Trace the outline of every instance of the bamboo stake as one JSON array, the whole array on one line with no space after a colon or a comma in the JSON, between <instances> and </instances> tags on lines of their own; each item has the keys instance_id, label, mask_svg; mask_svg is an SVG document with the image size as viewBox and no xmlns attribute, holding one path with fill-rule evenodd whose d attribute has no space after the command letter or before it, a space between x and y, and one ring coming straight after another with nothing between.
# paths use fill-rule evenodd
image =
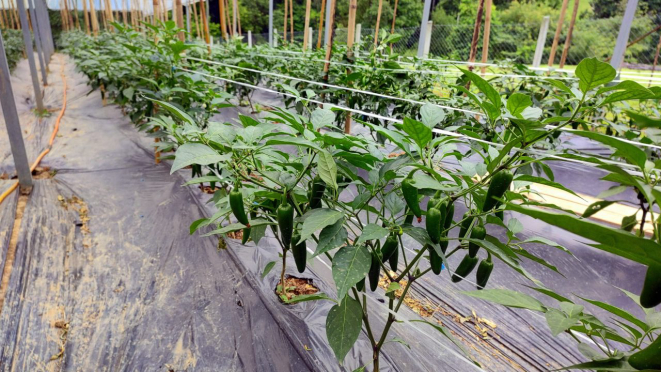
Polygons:
<instances>
[{"instance_id":1,"label":"bamboo stake","mask_svg":"<svg viewBox=\"0 0 661 372\"><path fill-rule=\"evenodd\" d=\"M75 26L77 30L81 30L79 18L79 14L77 8L76 0L71 0L72 2L72 11L74 12L74 16Z\"/></svg>"},{"instance_id":2,"label":"bamboo stake","mask_svg":"<svg viewBox=\"0 0 661 372\"><path fill-rule=\"evenodd\" d=\"M176 7L176 23L178 28L183 29L184 27L183 10L183 6L181 0L175 0L175 7L173 7L173 12ZM185 35L183 31L180 31L178 34L179 40L183 42L185 41Z\"/></svg>"},{"instance_id":3,"label":"bamboo stake","mask_svg":"<svg viewBox=\"0 0 661 372\"><path fill-rule=\"evenodd\" d=\"M64 15L64 9L63 0L59 0L60 15L61 19L62 25L63 30L68 31L67 25L66 22L67 21L65 16Z\"/></svg>"},{"instance_id":4,"label":"bamboo stake","mask_svg":"<svg viewBox=\"0 0 661 372\"><path fill-rule=\"evenodd\" d=\"M97 14L96 11L94 7L94 0L89 0L90 4L90 11L92 28L94 36L94 37L98 37L99 25ZM82 0L85 1L87 0Z\"/></svg>"},{"instance_id":5,"label":"bamboo stake","mask_svg":"<svg viewBox=\"0 0 661 372\"><path fill-rule=\"evenodd\" d=\"M127 9L127 4L126 0L122 0L121 5L122 3L122 21L126 26L128 23L128 19L127 12L126 7Z\"/></svg>"},{"instance_id":6,"label":"bamboo stake","mask_svg":"<svg viewBox=\"0 0 661 372\"><path fill-rule=\"evenodd\" d=\"M656 51L652 68L650 77L653 78L654 74L657 64L659 56L661 49L661 37L660 35L659 40L656 49ZM652 82L652 81L651 78L647 86L650 87Z\"/></svg>"},{"instance_id":7,"label":"bamboo stake","mask_svg":"<svg viewBox=\"0 0 661 372\"><path fill-rule=\"evenodd\" d=\"M287 29L288 9L288 0L284 0L284 13L283 32L283 46L287 41Z\"/></svg>"},{"instance_id":8,"label":"bamboo stake","mask_svg":"<svg viewBox=\"0 0 661 372\"><path fill-rule=\"evenodd\" d=\"M197 3L194 2L192 5L192 12L194 16L194 20L196 27L195 26L196 31L197 39L201 39L200 26L200 25L197 8Z\"/></svg>"},{"instance_id":9,"label":"bamboo stake","mask_svg":"<svg viewBox=\"0 0 661 372\"><path fill-rule=\"evenodd\" d=\"M580 0L574 0L574 5L567 35L565 41L559 67L561 69L564 67L570 46L574 27L579 7Z\"/></svg>"},{"instance_id":10,"label":"bamboo stake","mask_svg":"<svg viewBox=\"0 0 661 372\"><path fill-rule=\"evenodd\" d=\"M355 38L356 13L357 5L357 0L350 0L349 9L348 21L347 38L347 54L350 60L354 59L353 58L353 46ZM348 110L346 114L344 132L347 134L351 133L351 124L352 118L351 114ZM350 93L347 93L346 103L348 108L350 106ZM346 71L347 75L351 75L351 69L347 67Z\"/></svg>"},{"instance_id":11,"label":"bamboo stake","mask_svg":"<svg viewBox=\"0 0 661 372\"><path fill-rule=\"evenodd\" d=\"M228 36L226 31L225 14L225 6L224 8L225 3L224 0L218 0L219 8L219 14L220 24L221 34L224 40L228 41Z\"/></svg>"},{"instance_id":12,"label":"bamboo stake","mask_svg":"<svg viewBox=\"0 0 661 372\"><path fill-rule=\"evenodd\" d=\"M90 36L90 26L88 17L87 2L88 1L84 0L82 1L83 5L83 15L85 26L86 35Z\"/></svg>"},{"instance_id":13,"label":"bamboo stake","mask_svg":"<svg viewBox=\"0 0 661 372\"><path fill-rule=\"evenodd\" d=\"M469 58L469 62L474 62L476 57L477 49L477 44L479 37L484 5L484 0L479 0L477 12L475 25L472 39ZM474 70L472 64L468 67L470 71Z\"/></svg>"},{"instance_id":14,"label":"bamboo stake","mask_svg":"<svg viewBox=\"0 0 661 372\"><path fill-rule=\"evenodd\" d=\"M2 0L2 6L5 12L5 15L7 19L7 27L13 29L14 27L13 19L11 10L11 6L9 6L5 7L4 0Z\"/></svg>"},{"instance_id":15,"label":"bamboo stake","mask_svg":"<svg viewBox=\"0 0 661 372\"><path fill-rule=\"evenodd\" d=\"M490 37L491 15L492 11L492 0L486 0L486 8L485 21L483 41L482 58L481 62L486 65L488 58L488 56ZM486 68L483 64L481 71L482 75L484 75Z\"/></svg>"},{"instance_id":16,"label":"bamboo stake","mask_svg":"<svg viewBox=\"0 0 661 372\"><path fill-rule=\"evenodd\" d=\"M230 28L231 23L230 10L229 1L227 0L219 0L224 2L225 4L225 14L226 22L228 30L228 34L233 37L235 36L234 30Z\"/></svg>"},{"instance_id":17,"label":"bamboo stake","mask_svg":"<svg viewBox=\"0 0 661 372\"><path fill-rule=\"evenodd\" d=\"M209 31L207 19L206 14L205 2L204 1L200 1L200 6L202 19L204 30L205 41L207 45L208 52L209 56L211 54L210 41Z\"/></svg>"},{"instance_id":18,"label":"bamboo stake","mask_svg":"<svg viewBox=\"0 0 661 372\"><path fill-rule=\"evenodd\" d=\"M0 12L0 27L4 28L2 29L8 28L6 24L5 13L4 1L2 1L2 9Z\"/></svg>"},{"instance_id":19,"label":"bamboo stake","mask_svg":"<svg viewBox=\"0 0 661 372\"><path fill-rule=\"evenodd\" d=\"M10 0L8 0L9 5L10 9L11 9L10 14L12 17L13 28L19 30L17 29L21 29L20 23L18 21L17 12L16 14L16 9L13 2Z\"/></svg>"},{"instance_id":20,"label":"bamboo stake","mask_svg":"<svg viewBox=\"0 0 661 372\"><path fill-rule=\"evenodd\" d=\"M237 17L238 29L239 36L242 36L241 17L240 16L240 7L238 3L238 0L234 0L236 4L236 13Z\"/></svg>"},{"instance_id":21,"label":"bamboo stake","mask_svg":"<svg viewBox=\"0 0 661 372\"><path fill-rule=\"evenodd\" d=\"M319 49L321 48L321 44L323 31L323 23L326 4L326 0L322 0L320 12L320 16L319 23L318 32L317 47L315 48Z\"/></svg>"},{"instance_id":22,"label":"bamboo stake","mask_svg":"<svg viewBox=\"0 0 661 372\"><path fill-rule=\"evenodd\" d=\"M331 1L330 17L330 24L325 25L329 31L329 38L328 43L326 47L325 60L323 71L324 75L323 76L323 80L328 83L328 76L330 64L330 59L332 55L333 31L334 18L336 1L334 0L328 0Z\"/></svg>"},{"instance_id":23,"label":"bamboo stake","mask_svg":"<svg viewBox=\"0 0 661 372\"><path fill-rule=\"evenodd\" d=\"M395 3L393 13L393 17L391 27L391 35L394 34L395 28L395 24L397 15L398 1L400 0L395 0ZM392 54L393 49L393 45L391 42L390 47L390 51Z\"/></svg>"},{"instance_id":24,"label":"bamboo stake","mask_svg":"<svg viewBox=\"0 0 661 372\"><path fill-rule=\"evenodd\" d=\"M382 10L383 0L379 0L378 7L376 23L375 28L374 42L374 46L375 50L378 44L378 38L380 23L381 16Z\"/></svg>"},{"instance_id":25,"label":"bamboo stake","mask_svg":"<svg viewBox=\"0 0 661 372\"><path fill-rule=\"evenodd\" d=\"M290 13L290 38L292 44L294 41L294 31L293 22L294 17L293 8L293 0L289 0L289 4L290 10L289 15Z\"/></svg>"},{"instance_id":26,"label":"bamboo stake","mask_svg":"<svg viewBox=\"0 0 661 372\"><path fill-rule=\"evenodd\" d=\"M306 51L308 47L309 41L309 33L308 29L309 29L310 18L311 4L311 0L306 0L306 6L304 26L304 30L303 47L303 51Z\"/></svg>"},{"instance_id":27,"label":"bamboo stake","mask_svg":"<svg viewBox=\"0 0 661 372\"><path fill-rule=\"evenodd\" d=\"M568 3L568 0L563 0L560 14L554 37L548 62L548 66L552 67L554 63L554 60L561 32Z\"/></svg>"}]
</instances>

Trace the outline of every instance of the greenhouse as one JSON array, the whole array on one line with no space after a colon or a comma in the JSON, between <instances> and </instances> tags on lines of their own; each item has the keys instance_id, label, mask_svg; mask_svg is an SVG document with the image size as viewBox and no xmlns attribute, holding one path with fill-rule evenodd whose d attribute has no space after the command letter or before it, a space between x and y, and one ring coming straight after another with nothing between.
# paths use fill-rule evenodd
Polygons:
<instances>
[{"instance_id":1,"label":"greenhouse","mask_svg":"<svg viewBox=\"0 0 661 372\"><path fill-rule=\"evenodd\" d=\"M535 2L479 0L276 0L0 0L0 101L4 125L0 125L0 371L588 371L661 371L661 73L661 6L653 0L546 0Z\"/></svg>"}]
</instances>

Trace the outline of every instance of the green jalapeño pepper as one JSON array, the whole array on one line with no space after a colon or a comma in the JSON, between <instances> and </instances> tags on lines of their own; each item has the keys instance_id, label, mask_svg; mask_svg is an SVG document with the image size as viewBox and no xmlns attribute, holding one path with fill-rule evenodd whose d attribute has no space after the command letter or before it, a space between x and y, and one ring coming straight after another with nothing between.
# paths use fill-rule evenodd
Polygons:
<instances>
[{"instance_id":1,"label":"green jalape\u00f1o pepper","mask_svg":"<svg viewBox=\"0 0 661 372\"><path fill-rule=\"evenodd\" d=\"M246 213L244 207L242 191L235 189L231 191L229 197L230 207L234 215L239 222L244 225L250 228L249 220Z\"/></svg>"},{"instance_id":2,"label":"green jalape\u00f1o pepper","mask_svg":"<svg viewBox=\"0 0 661 372\"><path fill-rule=\"evenodd\" d=\"M422 212L419 203L419 198L418 189L413 186L413 181L411 178L407 178L402 181L401 186L402 191L405 201L407 205L410 209L413 214L418 218L418 222L422 222L421 221Z\"/></svg>"},{"instance_id":3,"label":"green jalape\u00f1o pepper","mask_svg":"<svg viewBox=\"0 0 661 372\"><path fill-rule=\"evenodd\" d=\"M299 234L293 234L291 245L292 252L295 262L297 268L299 273L303 273L305 270L307 258L307 254L306 241L298 242L301 238Z\"/></svg>"},{"instance_id":4,"label":"green jalape\u00f1o pepper","mask_svg":"<svg viewBox=\"0 0 661 372\"><path fill-rule=\"evenodd\" d=\"M493 269L494 265L491 259L490 253L486 260L482 260L479 265L477 271L476 275L476 279L477 289L479 290L483 289L486 285Z\"/></svg>"},{"instance_id":5,"label":"green jalape\u00f1o pepper","mask_svg":"<svg viewBox=\"0 0 661 372\"><path fill-rule=\"evenodd\" d=\"M462 280L470 274L478 263L479 260L478 257L471 257L468 253L462 260L455 270L454 274L452 276L452 281L456 283Z\"/></svg>"},{"instance_id":6,"label":"green jalape\u00f1o pepper","mask_svg":"<svg viewBox=\"0 0 661 372\"><path fill-rule=\"evenodd\" d=\"M280 233L280 237L285 249L289 248L291 244L293 231L293 224L294 214L293 207L287 203L283 203L276 209L276 215Z\"/></svg>"},{"instance_id":7,"label":"green jalape\u00f1o pepper","mask_svg":"<svg viewBox=\"0 0 661 372\"><path fill-rule=\"evenodd\" d=\"M511 183L513 179L513 175L509 170L504 170L497 173L493 176L486 195L482 210L483 212L487 212L498 206L501 202L495 198L501 198L509 188Z\"/></svg>"},{"instance_id":8,"label":"green jalape\u00f1o pepper","mask_svg":"<svg viewBox=\"0 0 661 372\"><path fill-rule=\"evenodd\" d=\"M477 225L472 228L470 239L480 240L484 240L486 236L486 230L483 225ZM473 242L469 242L469 254L471 257L475 257L481 246Z\"/></svg>"}]
</instances>

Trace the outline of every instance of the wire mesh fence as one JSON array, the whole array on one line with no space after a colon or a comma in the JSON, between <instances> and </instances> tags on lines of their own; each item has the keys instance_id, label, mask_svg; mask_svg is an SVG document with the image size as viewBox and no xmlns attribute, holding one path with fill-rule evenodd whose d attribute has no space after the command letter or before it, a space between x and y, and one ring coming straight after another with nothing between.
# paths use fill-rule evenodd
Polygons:
<instances>
[{"instance_id":1,"label":"wire mesh fence","mask_svg":"<svg viewBox=\"0 0 661 372\"><path fill-rule=\"evenodd\" d=\"M621 16L605 19L583 19L576 22L566 58L566 65L575 65L585 58L595 57L601 60L605 60L611 57L622 20ZM487 62L512 62L528 64L532 63L540 27L538 23L492 24ZM626 50L624 67L640 69L651 69L661 38L661 30L653 31L661 22L661 16L654 17L640 17L634 20L629 39L630 46ZM439 58L463 61L468 60L474 25L470 24L439 24L432 27L428 58ZM393 44L393 51L401 55L412 56L417 54L420 31L419 27L395 29L395 33L402 36L400 40ZM366 50L374 41L374 29L361 28L358 47ZM556 27L552 22L546 37L542 63L547 64ZM558 64L562 54L569 25L565 22L559 41L554 63ZM334 31L334 43L346 44L347 40L347 29L339 28ZM268 33L253 35L253 45L268 43ZM318 29L312 29L310 40L311 47L316 47L318 39ZM304 31L296 31L293 36L293 40L298 43L303 43ZM276 36L278 45L282 45L283 35L282 30L278 30ZM482 41L480 37L477 53L477 60L481 60L482 50ZM288 43L292 37L289 32L287 36Z\"/></svg>"}]
</instances>

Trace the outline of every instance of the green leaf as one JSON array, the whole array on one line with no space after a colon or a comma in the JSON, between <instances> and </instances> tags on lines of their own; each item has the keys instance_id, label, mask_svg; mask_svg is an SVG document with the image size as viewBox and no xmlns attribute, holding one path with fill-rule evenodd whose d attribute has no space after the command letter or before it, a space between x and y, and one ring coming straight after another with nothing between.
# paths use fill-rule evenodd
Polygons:
<instances>
[{"instance_id":1,"label":"green leaf","mask_svg":"<svg viewBox=\"0 0 661 372\"><path fill-rule=\"evenodd\" d=\"M273 268L275 266L276 262L277 261L271 261L267 263L261 275L261 279L264 279Z\"/></svg>"},{"instance_id":2,"label":"green leaf","mask_svg":"<svg viewBox=\"0 0 661 372\"><path fill-rule=\"evenodd\" d=\"M318 158L317 162L318 168L318 173L320 177L326 184L330 186L336 191L338 187L337 182L337 166L333 157L329 152L321 150L318 154Z\"/></svg>"},{"instance_id":3,"label":"green leaf","mask_svg":"<svg viewBox=\"0 0 661 372\"><path fill-rule=\"evenodd\" d=\"M526 108L532 106L532 99L527 95L520 93L514 93L508 98L506 106L511 115L515 116L519 116Z\"/></svg>"},{"instance_id":4,"label":"green leaf","mask_svg":"<svg viewBox=\"0 0 661 372\"><path fill-rule=\"evenodd\" d=\"M122 92L125 97L130 100L132 99L135 91L133 87L129 87L125 89Z\"/></svg>"},{"instance_id":5,"label":"green leaf","mask_svg":"<svg viewBox=\"0 0 661 372\"><path fill-rule=\"evenodd\" d=\"M635 145L621 141L615 137L594 132L578 131L572 131L573 134L592 139L613 148L618 151L613 155L618 155L627 159L630 163L638 166L642 169L644 169L647 158L645 152Z\"/></svg>"},{"instance_id":6,"label":"green leaf","mask_svg":"<svg viewBox=\"0 0 661 372\"><path fill-rule=\"evenodd\" d=\"M315 130L325 127L331 127L335 120L335 114L332 110L326 109L319 109L319 108L312 112L311 118L311 122Z\"/></svg>"},{"instance_id":7,"label":"green leaf","mask_svg":"<svg viewBox=\"0 0 661 372\"><path fill-rule=\"evenodd\" d=\"M661 265L661 250L658 244L651 240L638 237L618 229L613 229L589 220L585 220L569 214L552 212L536 208L525 207L509 202L507 202L507 209L521 213L540 220L601 244L593 246L599 249L609 252L645 265L649 265L651 261Z\"/></svg>"},{"instance_id":8,"label":"green leaf","mask_svg":"<svg viewBox=\"0 0 661 372\"><path fill-rule=\"evenodd\" d=\"M202 235L204 237L208 236L226 234L226 233L240 230L246 227L246 226L240 223L234 223L227 225L220 228L212 231L206 234Z\"/></svg>"},{"instance_id":9,"label":"green leaf","mask_svg":"<svg viewBox=\"0 0 661 372\"><path fill-rule=\"evenodd\" d=\"M602 302L595 300L593 300L579 296L578 297L585 301L603 309L617 316L630 322L640 328L641 330L646 331L648 328L647 324L643 321L638 319L627 311L618 308L612 305Z\"/></svg>"},{"instance_id":10,"label":"green leaf","mask_svg":"<svg viewBox=\"0 0 661 372\"><path fill-rule=\"evenodd\" d=\"M424 124L418 121L408 118L404 118L403 125L403 129L410 137L420 148L424 148L432 139L432 130Z\"/></svg>"},{"instance_id":11,"label":"green leaf","mask_svg":"<svg viewBox=\"0 0 661 372\"><path fill-rule=\"evenodd\" d=\"M546 82L563 91L573 97L575 96L573 91L563 82L559 80L555 79L547 79Z\"/></svg>"},{"instance_id":12,"label":"green leaf","mask_svg":"<svg viewBox=\"0 0 661 372\"><path fill-rule=\"evenodd\" d=\"M322 229L319 235L319 242L313 257L314 257L339 247L346 243L348 236L347 230L344 226L344 218L341 218L333 224Z\"/></svg>"},{"instance_id":13,"label":"green leaf","mask_svg":"<svg viewBox=\"0 0 661 372\"><path fill-rule=\"evenodd\" d=\"M553 335L553 336L557 336L561 333L565 331L578 323L578 319L567 316L561 312L555 309L550 309L546 312L545 316L548 325Z\"/></svg>"},{"instance_id":14,"label":"green leaf","mask_svg":"<svg viewBox=\"0 0 661 372\"><path fill-rule=\"evenodd\" d=\"M482 289L484 290L470 291L462 291L463 294L477 298L489 301L509 307L529 309L535 311L545 312L546 310L542 303L533 297L519 292L505 289Z\"/></svg>"},{"instance_id":15,"label":"green leaf","mask_svg":"<svg viewBox=\"0 0 661 372\"><path fill-rule=\"evenodd\" d=\"M445 116L444 110L434 104L427 103L421 107L420 111L420 115L422 123L426 125L427 127L431 129L444 120Z\"/></svg>"},{"instance_id":16,"label":"green leaf","mask_svg":"<svg viewBox=\"0 0 661 372\"><path fill-rule=\"evenodd\" d=\"M369 270L371 265L371 255L367 248L363 246L344 246L334 255L332 265L332 275L338 291L338 299L346 297L348 290L365 277Z\"/></svg>"},{"instance_id":17,"label":"green leaf","mask_svg":"<svg viewBox=\"0 0 661 372\"><path fill-rule=\"evenodd\" d=\"M551 181L543 178L530 175L523 174L516 177L514 181L519 181L535 183L541 184L559 189L569 193L580 198L575 192L567 188L561 184L556 182Z\"/></svg>"},{"instance_id":18,"label":"green leaf","mask_svg":"<svg viewBox=\"0 0 661 372\"><path fill-rule=\"evenodd\" d=\"M173 105L167 102L158 100L151 99L147 97L149 99L157 103L158 105L163 107L174 116L187 123L194 126L198 126L195 120L185 112Z\"/></svg>"},{"instance_id":19,"label":"green leaf","mask_svg":"<svg viewBox=\"0 0 661 372\"><path fill-rule=\"evenodd\" d=\"M382 227L373 223L370 223L365 226L362 233L356 241L355 244L358 245L366 241L380 239L385 237L389 234L389 230Z\"/></svg>"},{"instance_id":20,"label":"green leaf","mask_svg":"<svg viewBox=\"0 0 661 372\"><path fill-rule=\"evenodd\" d=\"M629 110L625 110L625 112L633 121L636 126L641 129L650 128L661 128L661 119L654 119L649 117Z\"/></svg>"},{"instance_id":21,"label":"green leaf","mask_svg":"<svg viewBox=\"0 0 661 372\"><path fill-rule=\"evenodd\" d=\"M206 218L203 218L196 220L192 223L191 224L189 230L191 235L201 227L207 224L209 220Z\"/></svg>"},{"instance_id":22,"label":"green leaf","mask_svg":"<svg viewBox=\"0 0 661 372\"><path fill-rule=\"evenodd\" d=\"M496 109L500 109L502 104L500 95L497 90L492 87L489 83L478 75L470 71L464 69L460 69L475 85L487 98L495 107Z\"/></svg>"},{"instance_id":23,"label":"green leaf","mask_svg":"<svg viewBox=\"0 0 661 372\"><path fill-rule=\"evenodd\" d=\"M292 304L302 302L322 300L327 300L331 301L336 302L335 300L329 297L324 293L320 292L319 293L299 295L295 296L287 301L288 304Z\"/></svg>"},{"instance_id":24,"label":"green leaf","mask_svg":"<svg viewBox=\"0 0 661 372\"><path fill-rule=\"evenodd\" d=\"M576 68L575 73L579 80L579 87L583 93L585 93L590 90L599 86L611 82L616 76L616 71L610 64L600 61L596 58L588 58L581 61Z\"/></svg>"},{"instance_id":25,"label":"green leaf","mask_svg":"<svg viewBox=\"0 0 661 372\"><path fill-rule=\"evenodd\" d=\"M286 136L284 135L270 138L266 143L266 145L289 145L300 146L304 147L311 148L318 151L323 151L323 149L313 142L308 140L303 137Z\"/></svg>"},{"instance_id":26,"label":"green leaf","mask_svg":"<svg viewBox=\"0 0 661 372\"><path fill-rule=\"evenodd\" d=\"M616 203L616 201L608 201L602 200L604 201L600 201L593 203L587 207L582 216L583 218L587 218L595 214L605 208L614 203Z\"/></svg>"},{"instance_id":27,"label":"green leaf","mask_svg":"<svg viewBox=\"0 0 661 372\"><path fill-rule=\"evenodd\" d=\"M346 355L353 346L358 338L362 328L362 308L359 302L350 297L346 297L339 305L334 305L329 312L326 321L326 333L328 341L338 361L343 361Z\"/></svg>"},{"instance_id":28,"label":"green leaf","mask_svg":"<svg viewBox=\"0 0 661 372\"><path fill-rule=\"evenodd\" d=\"M400 289L401 289L401 285L399 283L395 282L391 282L386 290L386 293L394 292Z\"/></svg>"},{"instance_id":29,"label":"green leaf","mask_svg":"<svg viewBox=\"0 0 661 372\"><path fill-rule=\"evenodd\" d=\"M592 361L573 365L559 369L557 370L594 370L606 372L606 371L621 372L637 372L638 370L632 367L625 361L624 361L620 355L617 360Z\"/></svg>"},{"instance_id":30,"label":"green leaf","mask_svg":"<svg viewBox=\"0 0 661 372\"><path fill-rule=\"evenodd\" d=\"M325 227L335 223L345 215L342 212L326 208L322 208L318 209L313 209L305 213L301 218L303 221L303 225L300 233L301 237L301 241L308 239L315 232Z\"/></svg>"},{"instance_id":31,"label":"green leaf","mask_svg":"<svg viewBox=\"0 0 661 372\"><path fill-rule=\"evenodd\" d=\"M171 174L180 169L193 164L204 165L212 164L229 160L231 158L231 154L220 154L208 146L200 143L185 143L178 148L175 154L175 158L171 170Z\"/></svg>"},{"instance_id":32,"label":"green leaf","mask_svg":"<svg viewBox=\"0 0 661 372\"><path fill-rule=\"evenodd\" d=\"M222 180L216 176L212 175L210 176L206 176L194 178L183 184L183 186L187 186L192 184L196 184L208 182L221 182Z\"/></svg>"}]
</instances>

